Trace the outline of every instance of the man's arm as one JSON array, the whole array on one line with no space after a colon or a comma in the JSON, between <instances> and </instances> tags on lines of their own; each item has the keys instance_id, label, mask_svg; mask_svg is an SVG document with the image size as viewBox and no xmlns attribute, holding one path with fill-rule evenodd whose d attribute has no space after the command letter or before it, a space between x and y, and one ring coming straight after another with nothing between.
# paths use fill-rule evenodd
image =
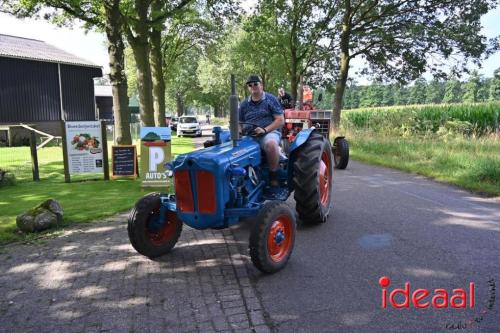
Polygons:
<instances>
[{"instance_id":1,"label":"man's arm","mask_svg":"<svg viewBox=\"0 0 500 333\"><path fill-rule=\"evenodd\" d=\"M284 116L282 115L274 115L274 119L273 122L264 128L267 133L272 131L276 129L280 129L283 127L284 123Z\"/></svg>"},{"instance_id":2,"label":"man's arm","mask_svg":"<svg viewBox=\"0 0 500 333\"><path fill-rule=\"evenodd\" d=\"M269 103L271 110L270 109L272 115L274 119L273 122L260 131L260 128L256 129L257 134L264 133L268 133L274 130L283 128L284 123L283 108L275 97L271 97L269 101Z\"/></svg>"},{"instance_id":3,"label":"man's arm","mask_svg":"<svg viewBox=\"0 0 500 333\"><path fill-rule=\"evenodd\" d=\"M268 132L272 131L276 129L281 129L284 125L285 121L284 120L284 115L283 108L276 98L271 98L271 112L273 116L274 120L274 121L264 129Z\"/></svg>"}]
</instances>

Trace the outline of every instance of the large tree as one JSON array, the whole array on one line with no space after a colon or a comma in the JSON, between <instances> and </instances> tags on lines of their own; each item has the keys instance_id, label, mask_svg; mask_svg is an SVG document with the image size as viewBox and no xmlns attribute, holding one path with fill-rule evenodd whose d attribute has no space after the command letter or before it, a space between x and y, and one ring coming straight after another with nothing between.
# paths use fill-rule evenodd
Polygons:
<instances>
[{"instance_id":1,"label":"large tree","mask_svg":"<svg viewBox=\"0 0 500 333\"><path fill-rule=\"evenodd\" d=\"M416 80L415 81L413 85L410 89L410 98L409 103L412 104L424 104L426 100L426 96L427 84L426 80L424 78L420 78Z\"/></svg>"},{"instance_id":2,"label":"large tree","mask_svg":"<svg viewBox=\"0 0 500 333\"><path fill-rule=\"evenodd\" d=\"M277 38L276 34L271 34L269 29L272 25L273 18L262 15L253 15L243 18L240 26L235 28L234 34L229 34L226 38L236 38L235 42L229 50L230 54L231 67L236 68L244 69L245 73L241 73L245 80L246 76L251 73L257 74L261 77L265 89L276 94L277 89L281 86L285 86L287 81L287 71L285 63L281 54L282 50Z\"/></svg>"},{"instance_id":3,"label":"large tree","mask_svg":"<svg viewBox=\"0 0 500 333\"><path fill-rule=\"evenodd\" d=\"M436 78L429 83L427 87L426 98L426 103L433 104L439 104L441 103L444 96L445 90L445 83Z\"/></svg>"},{"instance_id":4,"label":"large tree","mask_svg":"<svg viewBox=\"0 0 500 333\"><path fill-rule=\"evenodd\" d=\"M327 83L330 74L335 66L336 58L331 56L328 50L328 41L324 39L324 35L331 34L332 22L338 13L337 0L330 1L324 0L260 0L258 8L258 16L262 17L260 29L265 29L267 39L282 57L282 60L286 67L290 83L290 92L293 98L297 100L299 82L302 75L306 75L306 81L313 83Z\"/></svg>"},{"instance_id":5,"label":"large tree","mask_svg":"<svg viewBox=\"0 0 500 333\"><path fill-rule=\"evenodd\" d=\"M125 1L122 12L127 40L132 49L137 70L137 82L141 121L146 126L164 126L164 110L160 110L162 97L157 95L157 100L158 106L155 114L153 95L153 83L150 56L152 56L154 65L156 85L155 91L160 94L164 86L161 70L162 59L158 59L161 55L158 43L158 37L161 41L161 31L164 20L181 10L194 0L163 1L159 0L133 0ZM152 55L151 50L152 39L155 40Z\"/></svg>"},{"instance_id":6,"label":"large tree","mask_svg":"<svg viewBox=\"0 0 500 333\"><path fill-rule=\"evenodd\" d=\"M443 98L443 102L446 103L458 103L462 101L462 86L461 82L456 79L451 79L446 82L445 89L445 93Z\"/></svg>"},{"instance_id":7,"label":"large tree","mask_svg":"<svg viewBox=\"0 0 500 333\"><path fill-rule=\"evenodd\" d=\"M473 103L478 102L478 98L479 98L478 94L482 83L482 78L477 71L473 71L470 76L468 80L464 85L464 92L463 101L469 103Z\"/></svg>"},{"instance_id":8,"label":"large tree","mask_svg":"<svg viewBox=\"0 0 500 333\"><path fill-rule=\"evenodd\" d=\"M112 86L113 98L113 106L115 130L115 139L118 144L132 144L129 121L130 117L128 106L127 81L124 71L124 44L122 36L123 32L123 22L120 10L120 0L87 1L83 0L28 0L18 1L10 0L1 2L0 10L20 17L32 17L44 10L44 17L59 25L70 25L75 18L83 21L88 29L95 29L105 32L107 39L110 71L109 78Z\"/></svg>"},{"instance_id":9,"label":"large tree","mask_svg":"<svg viewBox=\"0 0 500 333\"><path fill-rule=\"evenodd\" d=\"M343 98L350 67L351 60L357 57L362 57L368 65L366 72L380 78L407 82L417 78L426 70L439 74L444 74L440 62L453 62L456 66L452 69L457 72L463 69L469 61L479 62L481 56L492 51L494 47L488 48L487 39L481 35L480 17L498 4L496 0L466 0L460 1L430 0L341 0L340 5L341 20L337 27L338 34L334 35L332 40L339 37L336 43L330 45L337 45L340 58L340 66L336 82L336 92L333 104L334 113L332 119L335 129L339 124Z\"/></svg>"},{"instance_id":10,"label":"large tree","mask_svg":"<svg viewBox=\"0 0 500 333\"><path fill-rule=\"evenodd\" d=\"M163 126L165 124L164 117L164 104L165 96L164 67L169 66L161 50L165 48L162 44L163 40L162 31L169 29L169 25L175 15L180 16L188 13L187 9L203 14L205 18L213 21L215 25L223 26L227 20L232 18L237 8L236 4L229 0L176 0L172 1L162 0L127 0L128 6L124 6L126 10L122 12L126 26L126 35L133 52L137 69L137 82L142 122L147 125Z\"/></svg>"}]
</instances>

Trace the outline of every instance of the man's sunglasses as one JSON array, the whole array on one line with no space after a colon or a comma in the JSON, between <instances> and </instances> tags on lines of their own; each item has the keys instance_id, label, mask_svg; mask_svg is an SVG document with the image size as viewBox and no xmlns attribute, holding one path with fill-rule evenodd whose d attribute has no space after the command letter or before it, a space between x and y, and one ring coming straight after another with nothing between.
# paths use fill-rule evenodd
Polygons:
<instances>
[{"instance_id":1,"label":"man's sunglasses","mask_svg":"<svg viewBox=\"0 0 500 333\"><path fill-rule=\"evenodd\" d=\"M248 83L247 86L250 87L258 86L259 84L259 82L251 82L253 83Z\"/></svg>"}]
</instances>

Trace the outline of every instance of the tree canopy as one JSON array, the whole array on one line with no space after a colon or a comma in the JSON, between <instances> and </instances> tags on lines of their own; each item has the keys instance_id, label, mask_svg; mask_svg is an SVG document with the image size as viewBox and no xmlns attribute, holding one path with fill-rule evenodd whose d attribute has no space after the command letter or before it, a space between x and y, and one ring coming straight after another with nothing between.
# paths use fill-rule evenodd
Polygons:
<instances>
[{"instance_id":1,"label":"tree canopy","mask_svg":"<svg viewBox=\"0 0 500 333\"><path fill-rule=\"evenodd\" d=\"M479 65L483 59L499 49L499 37L488 40L482 35L480 18L499 4L497 0L344 0L259 0L254 12L245 12L231 0L3 0L0 10L22 17L38 14L59 25L70 24L76 20L83 21L87 28L105 32L108 38L108 51L110 58L110 81L114 88L116 125L123 130L127 125L127 93L139 95L142 122L146 125L163 126L165 114L183 114L192 110L208 110L218 116L226 114L230 74L236 74L238 81L238 93L242 97L248 93L243 81L250 74L260 74L267 91L276 94L278 88L283 87L296 98L300 77L314 88L325 88L324 99L319 105L323 108L333 108L333 123L338 126L341 108L422 103L474 102L498 99L500 94L500 75L497 69L493 78L486 78L473 71L465 82L461 75L468 72L471 64ZM351 78L352 62L356 58L364 59L361 73L373 79L372 85L360 86ZM435 77L429 83L421 77L425 72Z\"/></svg>"}]
</instances>

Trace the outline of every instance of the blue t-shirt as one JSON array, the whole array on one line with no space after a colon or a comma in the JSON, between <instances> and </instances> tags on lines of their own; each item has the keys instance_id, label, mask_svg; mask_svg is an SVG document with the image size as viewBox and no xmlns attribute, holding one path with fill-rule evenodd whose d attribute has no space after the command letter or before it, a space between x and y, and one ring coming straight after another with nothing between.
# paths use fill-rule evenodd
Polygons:
<instances>
[{"instance_id":1,"label":"blue t-shirt","mask_svg":"<svg viewBox=\"0 0 500 333\"><path fill-rule=\"evenodd\" d=\"M257 125L262 128L266 127L274 121L274 115L283 115L283 110L281 106L276 97L269 93L263 92L263 98L259 101L256 102L251 99L251 96L242 101L239 107L239 120L242 122L249 122Z\"/></svg>"}]
</instances>

